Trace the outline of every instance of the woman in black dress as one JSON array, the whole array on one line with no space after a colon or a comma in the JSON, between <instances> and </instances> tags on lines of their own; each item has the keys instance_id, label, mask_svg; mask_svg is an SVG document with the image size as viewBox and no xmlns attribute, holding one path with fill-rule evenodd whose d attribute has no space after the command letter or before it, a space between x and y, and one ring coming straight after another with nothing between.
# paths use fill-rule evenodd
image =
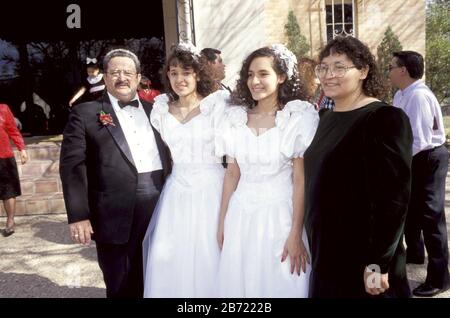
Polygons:
<instances>
[{"instance_id":1,"label":"woman in black dress","mask_svg":"<svg viewBox=\"0 0 450 318\"><path fill-rule=\"evenodd\" d=\"M410 193L410 173L412 157L412 133L408 118L404 112L378 100L385 88L373 56L366 45L352 37L336 37L321 51L316 72L326 96L334 100L336 107L332 110L321 109L321 117L317 132L304 157L305 169L305 224L312 255L312 272L310 280L310 297L411 297L406 275L405 254L402 241L404 224Z\"/></svg>"}]
</instances>

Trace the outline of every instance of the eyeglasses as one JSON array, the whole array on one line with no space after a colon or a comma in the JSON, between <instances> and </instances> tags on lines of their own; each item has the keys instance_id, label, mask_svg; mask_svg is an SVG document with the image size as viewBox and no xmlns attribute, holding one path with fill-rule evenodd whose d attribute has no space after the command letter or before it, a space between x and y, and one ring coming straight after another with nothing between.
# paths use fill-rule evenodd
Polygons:
<instances>
[{"instance_id":1,"label":"eyeglasses","mask_svg":"<svg viewBox=\"0 0 450 318\"><path fill-rule=\"evenodd\" d=\"M125 70L113 70L115 71L108 72L108 76L109 75L114 78L119 78L121 73L126 78L130 78L136 75L137 73Z\"/></svg>"},{"instance_id":2,"label":"eyeglasses","mask_svg":"<svg viewBox=\"0 0 450 318\"><path fill-rule=\"evenodd\" d=\"M403 66L396 66L388 65L388 71L392 71L391 70L396 68L400 68Z\"/></svg>"},{"instance_id":3,"label":"eyeglasses","mask_svg":"<svg viewBox=\"0 0 450 318\"><path fill-rule=\"evenodd\" d=\"M331 67L325 64L320 64L315 67L315 73L318 78L324 78L326 75L329 70L331 74L337 78L344 77L347 71L352 68L356 68L357 67L353 65L351 66L347 66L339 63L331 66Z\"/></svg>"}]
</instances>

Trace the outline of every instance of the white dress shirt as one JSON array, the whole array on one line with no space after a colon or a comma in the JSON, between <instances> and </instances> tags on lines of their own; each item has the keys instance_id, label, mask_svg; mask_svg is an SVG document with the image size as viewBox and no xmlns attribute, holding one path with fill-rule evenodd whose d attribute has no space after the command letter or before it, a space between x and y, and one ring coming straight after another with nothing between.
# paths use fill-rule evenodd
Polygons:
<instances>
[{"instance_id":1,"label":"white dress shirt","mask_svg":"<svg viewBox=\"0 0 450 318\"><path fill-rule=\"evenodd\" d=\"M445 140L445 133L441 108L439 103L433 93L421 80L417 80L406 88L397 92L394 97L393 105L402 109L408 115L413 133L413 156L422 151L430 149L444 144Z\"/></svg>"},{"instance_id":2,"label":"white dress shirt","mask_svg":"<svg viewBox=\"0 0 450 318\"><path fill-rule=\"evenodd\" d=\"M138 173L144 173L162 169L162 165L155 139L155 137L148 118L140 101L139 102L139 107L130 106L126 106L122 108L118 105L118 99L108 93L112 105L128 144Z\"/></svg>"}]
</instances>

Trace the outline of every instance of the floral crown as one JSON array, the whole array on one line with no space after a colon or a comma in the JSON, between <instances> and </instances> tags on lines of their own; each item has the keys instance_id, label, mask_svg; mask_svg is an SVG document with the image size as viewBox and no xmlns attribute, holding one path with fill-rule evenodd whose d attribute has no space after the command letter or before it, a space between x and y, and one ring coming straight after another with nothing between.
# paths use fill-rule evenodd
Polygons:
<instances>
[{"instance_id":1,"label":"floral crown","mask_svg":"<svg viewBox=\"0 0 450 318\"><path fill-rule=\"evenodd\" d=\"M201 54L199 49L190 42L180 42L175 48L175 50L178 50L187 52L191 54L195 60L198 60L200 58Z\"/></svg>"},{"instance_id":2,"label":"floral crown","mask_svg":"<svg viewBox=\"0 0 450 318\"><path fill-rule=\"evenodd\" d=\"M296 73L297 58L296 57L293 53L282 44L274 44L270 47L274 52L285 64L287 70L286 72L288 76L288 78L292 78Z\"/></svg>"}]
</instances>

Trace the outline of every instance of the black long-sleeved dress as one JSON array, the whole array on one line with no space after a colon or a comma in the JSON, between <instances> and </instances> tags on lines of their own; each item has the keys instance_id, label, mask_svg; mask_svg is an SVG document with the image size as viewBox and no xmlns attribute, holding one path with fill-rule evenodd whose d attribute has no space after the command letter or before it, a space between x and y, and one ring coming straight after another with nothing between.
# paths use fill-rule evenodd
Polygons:
<instances>
[{"instance_id":1,"label":"black long-sleeved dress","mask_svg":"<svg viewBox=\"0 0 450 318\"><path fill-rule=\"evenodd\" d=\"M383 273L389 272L390 289L383 296L388 297L411 297L406 275L405 254L402 241L404 225L410 193L410 173L412 157L412 132L407 115L401 110L380 102L373 102L365 106L348 112L322 111L319 126L314 138L304 157L305 167L305 224L312 255L312 272L310 280L310 297L370 297L365 291L363 277L366 265L376 264Z\"/></svg>"}]
</instances>

